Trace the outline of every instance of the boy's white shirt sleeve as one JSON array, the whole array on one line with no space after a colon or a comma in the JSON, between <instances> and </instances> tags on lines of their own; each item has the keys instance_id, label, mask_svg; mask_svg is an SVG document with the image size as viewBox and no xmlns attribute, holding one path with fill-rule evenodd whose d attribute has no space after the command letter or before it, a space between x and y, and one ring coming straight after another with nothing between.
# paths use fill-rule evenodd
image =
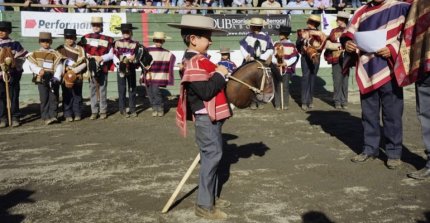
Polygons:
<instances>
[{"instance_id":1,"label":"boy's white shirt sleeve","mask_svg":"<svg viewBox=\"0 0 430 223\"><path fill-rule=\"evenodd\" d=\"M83 63L78 66L72 69L73 72L78 74L79 73L80 73L85 69L87 65L86 63Z\"/></svg>"},{"instance_id":2,"label":"boy's white shirt sleeve","mask_svg":"<svg viewBox=\"0 0 430 223\"><path fill-rule=\"evenodd\" d=\"M106 54L102 55L103 62L105 62L113 60L114 55L113 53L113 49L111 48L109 52Z\"/></svg>"},{"instance_id":3,"label":"boy's white shirt sleeve","mask_svg":"<svg viewBox=\"0 0 430 223\"><path fill-rule=\"evenodd\" d=\"M27 61L29 65L29 67L32 73L33 72L35 74L39 74L40 72L43 68L38 66L39 65L37 65L33 63L29 60L27 60Z\"/></svg>"},{"instance_id":4,"label":"boy's white shirt sleeve","mask_svg":"<svg viewBox=\"0 0 430 223\"><path fill-rule=\"evenodd\" d=\"M120 62L119 58L115 55L114 54L113 59L114 65L117 67L118 66Z\"/></svg>"},{"instance_id":5,"label":"boy's white shirt sleeve","mask_svg":"<svg viewBox=\"0 0 430 223\"><path fill-rule=\"evenodd\" d=\"M64 64L60 63L56 66L54 74L54 78L58 80L59 82L61 79L61 78L63 70L63 65Z\"/></svg>"},{"instance_id":6,"label":"boy's white shirt sleeve","mask_svg":"<svg viewBox=\"0 0 430 223\"><path fill-rule=\"evenodd\" d=\"M291 58L287 60L284 59L284 62L286 65L288 67L292 65L298 61L299 57L299 55L296 56Z\"/></svg>"},{"instance_id":7,"label":"boy's white shirt sleeve","mask_svg":"<svg viewBox=\"0 0 430 223\"><path fill-rule=\"evenodd\" d=\"M265 60L267 60L269 57L273 55L273 49L269 49L267 50L262 54L260 55L260 59Z\"/></svg>"},{"instance_id":8,"label":"boy's white shirt sleeve","mask_svg":"<svg viewBox=\"0 0 430 223\"><path fill-rule=\"evenodd\" d=\"M240 46L240 50L245 60L246 57L250 55L245 49L244 47Z\"/></svg>"}]
</instances>

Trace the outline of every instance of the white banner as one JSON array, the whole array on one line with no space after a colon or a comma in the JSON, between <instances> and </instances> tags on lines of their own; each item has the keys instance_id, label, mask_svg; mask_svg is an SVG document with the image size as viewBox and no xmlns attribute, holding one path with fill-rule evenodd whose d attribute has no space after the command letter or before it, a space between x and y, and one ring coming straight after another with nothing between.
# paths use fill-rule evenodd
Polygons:
<instances>
[{"instance_id":1,"label":"white banner","mask_svg":"<svg viewBox=\"0 0 430 223\"><path fill-rule=\"evenodd\" d=\"M92 32L90 21L92 16L98 16L103 17L104 24L103 25L103 34L113 37L121 37L121 31L114 28L120 27L120 23L126 23L126 13L62 13L40 12L23 11L21 14L21 28L22 36L29 37L38 37L40 32L51 32L54 37L62 37L63 29L76 29L78 35L83 35Z\"/></svg>"}]
</instances>

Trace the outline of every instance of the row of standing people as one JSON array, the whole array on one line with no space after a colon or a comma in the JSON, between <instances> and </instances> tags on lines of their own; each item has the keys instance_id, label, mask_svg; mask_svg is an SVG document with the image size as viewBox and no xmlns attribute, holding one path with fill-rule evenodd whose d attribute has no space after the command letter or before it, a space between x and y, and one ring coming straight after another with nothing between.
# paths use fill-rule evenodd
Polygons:
<instances>
[{"instance_id":1,"label":"row of standing people","mask_svg":"<svg viewBox=\"0 0 430 223\"><path fill-rule=\"evenodd\" d=\"M41 118L48 124L57 122L59 93L60 85L62 90L64 118L68 121L79 121L82 117L82 89L84 80L89 79L91 110L90 120L107 118L107 94L108 72L112 65L118 67L117 77L119 97L119 112L126 117L137 116L136 109L136 71L140 66L144 71L141 80L145 84L153 111L152 116L164 116L164 104L160 88L169 85L173 85L173 69L176 58L172 53L162 47L167 38L163 32L155 32L152 37L155 45L145 48L132 38L134 27L130 24L121 24L122 39L115 41L111 38L102 34L103 17L92 17L91 21L93 33L85 34L78 43L76 29L64 29L64 44L55 49L51 49L52 39L51 33L43 32L39 33L39 41L40 49L30 53L23 49L20 43L9 38L12 28L11 22L0 22L0 48L11 47L14 55L15 65L6 75L3 71L0 80L1 87L0 108L0 127L13 126L19 126L20 122L19 99L20 81L23 71L22 66L26 58L33 73L33 81L37 86L39 90ZM10 122L7 117L6 90L3 75L11 76L8 85L10 91L11 107L10 111L12 118ZM126 109L126 92L129 94L128 113Z\"/></svg>"}]
</instances>

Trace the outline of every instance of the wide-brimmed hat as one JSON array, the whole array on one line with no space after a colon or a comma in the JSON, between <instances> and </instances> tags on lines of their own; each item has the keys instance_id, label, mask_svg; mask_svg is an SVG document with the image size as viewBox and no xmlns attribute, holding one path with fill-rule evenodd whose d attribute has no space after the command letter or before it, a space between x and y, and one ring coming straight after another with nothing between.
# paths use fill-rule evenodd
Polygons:
<instances>
[{"instance_id":1,"label":"wide-brimmed hat","mask_svg":"<svg viewBox=\"0 0 430 223\"><path fill-rule=\"evenodd\" d=\"M39 35L39 40L43 39L46 40L52 40L53 38L52 39L52 34L49 32L40 32Z\"/></svg>"},{"instance_id":2,"label":"wide-brimmed hat","mask_svg":"<svg viewBox=\"0 0 430 223\"><path fill-rule=\"evenodd\" d=\"M215 20L209 17L197 15L183 15L181 19L181 23L168 23L169 26L176 28L183 29L187 29L204 30L214 32L226 32L226 31L219 29L216 28L215 24Z\"/></svg>"},{"instance_id":3,"label":"wide-brimmed hat","mask_svg":"<svg viewBox=\"0 0 430 223\"><path fill-rule=\"evenodd\" d=\"M59 35L70 36L77 36L76 29L64 29L63 34L59 34Z\"/></svg>"},{"instance_id":4,"label":"wide-brimmed hat","mask_svg":"<svg viewBox=\"0 0 430 223\"><path fill-rule=\"evenodd\" d=\"M157 39L162 40L171 39L171 37L167 36L166 35L164 32L154 32L153 35L148 36L148 38Z\"/></svg>"},{"instance_id":5,"label":"wide-brimmed hat","mask_svg":"<svg viewBox=\"0 0 430 223\"><path fill-rule=\"evenodd\" d=\"M251 19L246 21L246 23L245 21L246 25L253 26L262 26L267 25L267 23L264 19L256 17L252 18Z\"/></svg>"},{"instance_id":6,"label":"wide-brimmed hat","mask_svg":"<svg viewBox=\"0 0 430 223\"><path fill-rule=\"evenodd\" d=\"M310 20L316 22L321 23L321 16L319 15L315 15L313 14L309 16L308 20Z\"/></svg>"},{"instance_id":7,"label":"wide-brimmed hat","mask_svg":"<svg viewBox=\"0 0 430 223\"><path fill-rule=\"evenodd\" d=\"M337 14L337 18L341 18L348 19L349 21L350 17L350 13L345 11L339 11Z\"/></svg>"},{"instance_id":8,"label":"wide-brimmed hat","mask_svg":"<svg viewBox=\"0 0 430 223\"><path fill-rule=\"evenodd\" d=\"M14 28L18 28L17 27L13 27L11 22L9 21L0 21L0 29L12 30L10 29Z\"/></svg>"},{"instance_id":9,"label":"wide-brimmed hat","mask_svg":"<svg viewBox=\"0 0 430 223\"><path fill-rule=\"evenodd\" d=\"M221 54L227 54L232 52L234 52L229 49L231 48L221 48L219 52Z\"/></svg>"},{"instance_id":10,"label":"wide-brimmed hat","mask_svg":"<svg viewBox=\"0 0 430 223\"><path fill-rule=\"evenodd\" d=\"M290 35L292 30L290 26L282 25L278 28L280 29L277 29L278 33L281 34Z\"/></svg>"},{"instance_id":11,"label":"wide-brimmed hat","mask_svg":"<svg viewBox=\"0 0 430 223\"><path fill-rule=\"evenodd\" d=\"M103 17L97 16L92 16L91 19L91 24L102 24L103 22Z\"/></svg>"},{"instance_id":12,"label":"wide-brimmed hat","mask_svg":"<svg viewBox=\"0 0 430 223\"><path fill-rule=\"evenodd\" d=\"M124 23L119 26L121 27L116 27L117 30L125 31L129 31L133 30L138 29L137 27L133 27L131 23Z\"/></svg>"}]
</instances>

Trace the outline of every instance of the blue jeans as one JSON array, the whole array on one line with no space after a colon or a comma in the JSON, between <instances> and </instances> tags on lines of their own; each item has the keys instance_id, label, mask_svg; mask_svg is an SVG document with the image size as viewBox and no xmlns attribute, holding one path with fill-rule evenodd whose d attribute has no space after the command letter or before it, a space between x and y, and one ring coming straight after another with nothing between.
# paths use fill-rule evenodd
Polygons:
<instances>
[{"instance_id":1,"label":"blue jeans","mask_svg":"<svg viewBox=\"0 0 430 223\"><path fill-rule=\"evenodd\" d=\"M361 7L361 5L362 5L360 0L351 0L352 7L355 8Z\"/></svg>"}]
</instances>

